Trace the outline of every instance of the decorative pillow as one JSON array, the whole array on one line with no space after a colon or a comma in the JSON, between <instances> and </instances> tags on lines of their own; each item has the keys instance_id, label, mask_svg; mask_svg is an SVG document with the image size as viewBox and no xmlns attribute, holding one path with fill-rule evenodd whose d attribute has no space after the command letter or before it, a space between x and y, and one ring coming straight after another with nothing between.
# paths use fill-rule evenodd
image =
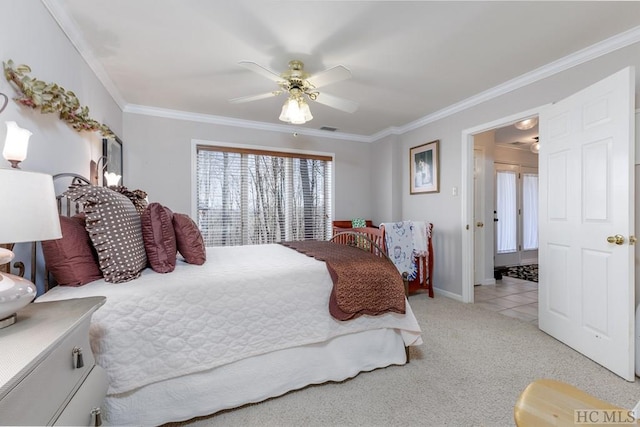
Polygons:
<instances>
[{"instance_id":1,"label":"decorative pillow","mask_svg":"<svg viewBox=\"0 0 640 427\"><path fill-rule=\"evenodd\" d=\"M352 228L361 228L366 227L366 220L363 218L355 218L353 219L352 220Z\"/></svg>"},{"instance_id":2,"label":"decorative pillow","mask_svg":"<svg viewBox=\"0 0 640 427\"><path fill-rule=\"evenodd\" d=\"M71 199L84 205L84 211L86 215L86 229L98 254L100 268L106 281L114 283L125 282L139 277L141 271L147 266L147 258L142 237L140 216L137 212L132 202L125 196L106 187L84 185L70 186L65 195Z\"/></svg>"},{"instance_id":3,"label":"decorative pillow","mask_svg":"<svg viewBox=\"0 0 640 427\"><path fill-rule=\"evenodd\" d=\"M201 265L206 261L206 251L204 241L200 231L194 221L188 215L184 214L174 213L173 218L173 223L176 239L177 249L183 257L187 263Z\"/></svg>"},{"instance_id":4,"label":"decorative pillow","mask_svg":"<svg viewBox=\"0 0 640 427\"><path fill-rule=\"evenodd\" d=\"M147 193L139 189L131 191L126 188L128 187L120 186L114 186L109 188L120 193L124 195L131 200L137 212L138 212L141 216L148 204L147 199Z\"/></svg>"},{"instance_id":5,"label":"decorative pillow","mask_svg":"<svg viewBox=\"0 0 640 427\"><path fill-rule=\"evenodd\" d=\"M42 248L47 268L59 285L78 286L103 278L99 267L98 258L85 227L85 215L72 217L60 216L60 222L62 234L62 239L42 241Z\"/></svg>"},{"instance_id":6,"label":"decorative pillow","mask_svg":"<svg viewBox=\"0 0 640 427\"><path fill-rule=\"evenodd\" d=\"M167 273L175 270L177 253L176 238L172 221L173 215L172 211L158 203L150 203L141 216L142 230L142 235L147 256L150 265L153 270L159 273Z\"/></svg>"}]
</instances>

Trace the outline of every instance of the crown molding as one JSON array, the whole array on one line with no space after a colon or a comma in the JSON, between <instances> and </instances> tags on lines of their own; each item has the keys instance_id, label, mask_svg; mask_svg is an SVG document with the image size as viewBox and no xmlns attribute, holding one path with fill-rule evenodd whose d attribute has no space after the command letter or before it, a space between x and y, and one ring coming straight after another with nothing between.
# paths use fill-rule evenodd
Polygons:
<instances>
[{"instance_id":1,"label":"crown molding","mask_svg":"<svg viewBox=\"0 0 640 427\"><path fill-rule=\"evenodd\" d=\"M132 104L127 104L123 110L124 113L138 114L157 117L227 126L238 127L256 130L277 132L310 136L333 139L344 140L355 142L371 142L370 138L362 135L318 130L286 125L274 124L265 122L253 121L213 115L188 112L176 110Z\"/></svg>"},{"instance_id":2,"label":"crown molding","mask_svg":"<svg viewBox=\"0 0 640 427\"><path fill-rule=\"evenodd\" d=\"M401 135L475 106L518 89L640 41L640 25L604 40L510 80L402 126L386 128L372 135L365 135L326 131L224 117L131 104L127 104L99 62L95 57L78 31L75 23L57 0L41 0L61 28L123 112L175 119L278 132L289 133L357 142L372 143L391 135Z\"/></svg>"},{"instance_id":3,"label":"crown molding","mask_svg":"<svg viewBox=\"0 0 640 427\"><path fill-rule=\"evenodd\" d=\"M635 43L640 42L640 25L631 29L561 58L485 91L407 124L394 130L402 134L478 105L482 103L526 86L561 72Z\"/></svg>"}]
</instances>

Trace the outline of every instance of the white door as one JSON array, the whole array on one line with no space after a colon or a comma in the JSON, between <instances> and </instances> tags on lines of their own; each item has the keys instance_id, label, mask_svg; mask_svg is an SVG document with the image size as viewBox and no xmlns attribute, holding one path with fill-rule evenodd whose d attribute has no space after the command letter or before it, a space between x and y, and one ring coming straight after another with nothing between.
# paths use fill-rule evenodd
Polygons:
<instances>
[{"instance_id":1,"label":"white door","mask_svg":"<svg viewBox=\"0 0 640 427\"><path fill-rule=\"evenodd\" d=\"M487 278L485 269L484 228L484 173L484 165L485 157L483 149L474 148L474 174L473 178L474 186L474 275L474 284L484 284Z\"/></svg>"},{"instance_id":2,"label":"white door","mask_svg":"<svg viewBox=\"0 0 640 427\"><path fill-rule=\"evenodd\" d=\"M543 110L540 115L540 237L539 328L629 381L634 381L634 250L629 238L634 234L633 174L634 146L633 141L634 68L627 68Z\"/></svg>"}]
</instances>

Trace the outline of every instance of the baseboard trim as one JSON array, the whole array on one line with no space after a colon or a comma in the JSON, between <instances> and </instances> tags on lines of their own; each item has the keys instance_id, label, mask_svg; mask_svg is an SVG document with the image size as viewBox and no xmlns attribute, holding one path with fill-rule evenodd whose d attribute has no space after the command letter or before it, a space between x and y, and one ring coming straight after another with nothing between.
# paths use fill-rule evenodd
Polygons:
<instances>
[{"instance_id":1,"label":"baseboard trim","mask_svg":"<svg viewBox=\"0 0 640 427\"><path fill-rule=\"evenodd\" d=\"M447 297L460 302L464 302L462 296L448 291L437 288L434 287L434 293L439 296L442 296Z\"/></svg>"}]
</instances>

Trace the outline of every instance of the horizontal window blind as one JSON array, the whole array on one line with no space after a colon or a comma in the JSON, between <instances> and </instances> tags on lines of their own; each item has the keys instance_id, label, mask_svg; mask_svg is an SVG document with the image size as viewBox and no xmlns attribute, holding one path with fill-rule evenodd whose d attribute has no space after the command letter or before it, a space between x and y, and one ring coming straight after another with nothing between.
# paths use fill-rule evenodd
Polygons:
<instances>
[{"instance_id":1,"label":"horizontal window blind","mask_svg":"<svg viewBox=\"0 0 640 427\"><path fill-rule=\"evenodd\" d=\"M282 241L311 239L326 240L331 236L331 191L332 157L302 154L208 146L197 146L197 180L198 224L207 246L220 246L273 243Z\"/></svg>"}]
</instances>

